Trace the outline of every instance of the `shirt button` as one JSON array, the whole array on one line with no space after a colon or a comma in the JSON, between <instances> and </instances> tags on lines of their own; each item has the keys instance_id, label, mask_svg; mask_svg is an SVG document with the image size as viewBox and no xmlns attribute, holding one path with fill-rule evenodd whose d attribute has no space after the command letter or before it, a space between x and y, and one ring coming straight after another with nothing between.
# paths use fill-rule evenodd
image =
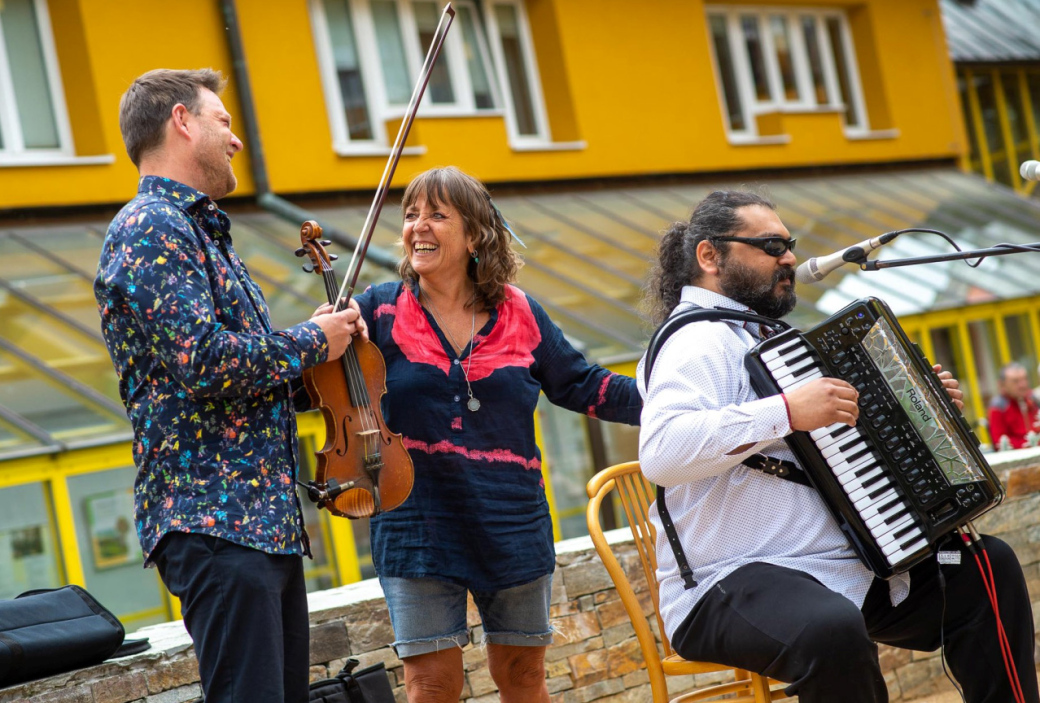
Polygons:
<instances>
[{"instance_id":1,"label":"shirt button","mask_svg":"<svg viewBox=\"0 0 1040 703\"><path fill-rule=\"evenodd\" d=\"M455 359L453 363L456 365L458 365L460 363L458 359Z\"/></svg>"},{"instance_id":2,"label":"shirt button","mask_svg":"<svg viewBox=\"0 0 1040 703\"><path fill-rule=\"evenodd\" d=\"M453 397L455 402L459 402L460 400L460 396L457 395Z\"/></svg>"}]
</instances>

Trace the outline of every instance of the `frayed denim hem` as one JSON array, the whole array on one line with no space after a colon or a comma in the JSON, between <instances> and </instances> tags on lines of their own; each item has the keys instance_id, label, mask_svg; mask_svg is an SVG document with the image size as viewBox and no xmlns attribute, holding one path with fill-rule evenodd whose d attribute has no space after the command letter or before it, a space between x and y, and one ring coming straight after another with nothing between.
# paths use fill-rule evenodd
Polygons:
<instances>
[{"instance_id":1,"label":"frayed denim hem","mask_svg":"<svg viewBox=\"0 0 1040 703\"><path fill-rule=\"evenodd\" d=\"M468 631L461 631L447 636L440 636L404 641L396 641L391 645L398 657L402 659L409 657L436 652L453 647L463 648L469 641Z\"/></svg>"},{"instance_id":2,"label":"frayed denim hem","mask_svg":"<svg viewBox=\"0 0 1040 703\"><path fill-rule=\"evenodd\" d=\"M484 633L481 639L481 649L485 648L489 644L516 646L526 646L531 647L548 646L552 644L556 628L552 628L544 633L504 632Z\"/></svg>"}]
</instances>

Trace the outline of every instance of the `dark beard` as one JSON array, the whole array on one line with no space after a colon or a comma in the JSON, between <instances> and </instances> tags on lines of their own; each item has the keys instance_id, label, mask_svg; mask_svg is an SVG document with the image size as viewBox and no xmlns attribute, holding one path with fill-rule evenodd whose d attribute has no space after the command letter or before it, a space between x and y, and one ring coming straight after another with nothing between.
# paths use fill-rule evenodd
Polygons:
<instances>
[{"instance_id":1,"label":"dark beard","mask_svg":"<svg viewBox=\"0 0 1040 703\"><path fill-rule=\"evenodd\" d=\"M794 309L797 301L794 285L794 267L784 267L777 269L769 280L763 281L756 272L730 257L725 257L720 263L719 288L723 294L733 300L746 306L760 315L773 319L781 319ZM783 293L778 295L774 292L778 283L788 279L792 285Z\"/></svg>"}]
</instances>

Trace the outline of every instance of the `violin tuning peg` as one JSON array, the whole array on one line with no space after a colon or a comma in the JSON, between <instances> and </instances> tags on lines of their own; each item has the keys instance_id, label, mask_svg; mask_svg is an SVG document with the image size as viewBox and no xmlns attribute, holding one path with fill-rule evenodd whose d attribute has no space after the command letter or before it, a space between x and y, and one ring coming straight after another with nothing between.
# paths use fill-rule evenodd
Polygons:
<instances>
[{"instance_id":1,"label":"violin tuning peg","mask_svg":"<svg viewBox=\"0 0 1040 703\"><path fill-rule=\"evenodd\" d=\"M306 264L302 266L303 270L308 273L312 273L314 271L314 267L310 264Z\"/></svg>"},{"instance_id":2,"label":"violin tuning peg","mask_svg":"<svg viewBox=\"0 0 1040 703\"><path fill-rule=\"evenodd\" d=\"M330 246L332 243L332 241L327 239L326 239L321 242L323 246Z\"/></svg>"},{"instance_id":3,"label":"violin tuning peg","mask_svg":"<svg viewBox=\"0 0 1040 703\"><path fill-rule=\"evenodd\" d=\"M306 249L302 247L299 247L301 248L296 249L294 253L296 257L301 257L305 255L306 253Z\"/></svg>"},{"instance_id":4,"label":"violin tuning peg","mask_svg":"<svg viewBox=\"0 0 1040 703\"><path fill-rule=\"evenodd\" d=\"M329 259L333 261L338 260L339 257L340 256L332 254L334 255L329 255Z\"/></svg>"}]
</instances>

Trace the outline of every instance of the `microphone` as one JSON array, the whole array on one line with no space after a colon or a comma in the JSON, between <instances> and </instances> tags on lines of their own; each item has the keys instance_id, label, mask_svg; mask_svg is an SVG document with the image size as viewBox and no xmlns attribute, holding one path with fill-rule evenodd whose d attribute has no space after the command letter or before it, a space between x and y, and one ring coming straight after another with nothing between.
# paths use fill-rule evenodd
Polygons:
<instances>
[{"instance_id":1,"label":"microphone","mask_svg":"<svg viewBox=\"0 0 1040 703\"><path fill-rule=\"evenodd\" d=\"M847 263L861 263L866 261L866 255L895 238L900 232L889 232L878 237L866 240L829 255L811 258L799 265L795 271L795 280L800 283L814 283L819 281L836 269Z\"/></svg>"},{"instance_id":2,"label":"microphone","mask_svg":"<svg viewBox=\"0 0 1040 703\"><path fill-rule=\"evenodd\" d=\"M1040 161L1032 160L1028 160L1021 164L1020 170L1020 174L1023 179L1030 181L1040 181Z\"/></svg>"}]
</instances>

